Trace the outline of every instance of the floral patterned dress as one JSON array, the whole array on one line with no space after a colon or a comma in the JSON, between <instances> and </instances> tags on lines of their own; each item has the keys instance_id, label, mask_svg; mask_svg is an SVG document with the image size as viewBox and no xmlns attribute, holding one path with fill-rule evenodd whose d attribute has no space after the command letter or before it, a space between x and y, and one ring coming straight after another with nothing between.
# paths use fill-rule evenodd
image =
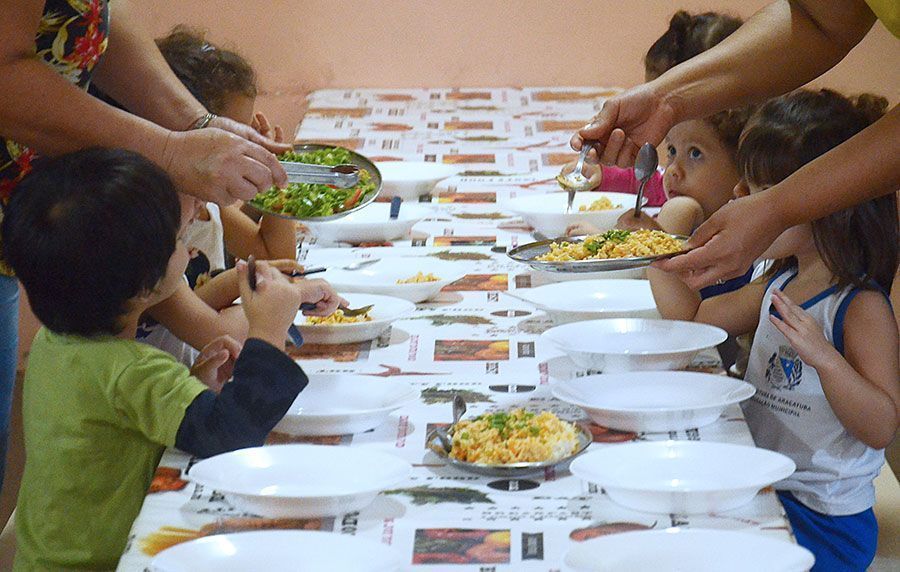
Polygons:
<instances>
[{"instance_id":1,"label":"floral patterned dress","mask_svg":"<svg viewBox=\"0 0 900 572\"><path fill-rule=\"evenodd\" d=\"M35 36L35 55L74 85L84 90L88 88L93 70L107 48L109 20L108 0L46 0L41 20ZM18 182L31 171L31 163L35 156L34 150L9 139L0 137L0 205L5 205ZM0 273L5 273L2 262L0 260Z\"/></svg>"}]
</instances>

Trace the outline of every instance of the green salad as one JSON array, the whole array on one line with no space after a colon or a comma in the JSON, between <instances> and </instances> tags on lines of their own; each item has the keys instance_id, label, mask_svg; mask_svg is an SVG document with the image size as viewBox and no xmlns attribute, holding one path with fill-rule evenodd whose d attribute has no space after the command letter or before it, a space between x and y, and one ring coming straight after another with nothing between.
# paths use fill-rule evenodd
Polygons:
<instances>
[{"instance_id":1,"label":"green salad","mask_svg":"<svg viewBox=\"0 0 900 572\"><path fill-rule=\"evenodd\" d=\"M377 189L369 171L360 168L358 184L352 187L341 189L322 184L290 183L284 190L274 186L267 191L259 194L249 202L262 210L299 218L311 218L328 216L351 209L362 202ZM305 153L288 152L279 156L279 160L333 166L352 162L349 150L338 148L328 148Z\"/></svg>"}]
</instances>

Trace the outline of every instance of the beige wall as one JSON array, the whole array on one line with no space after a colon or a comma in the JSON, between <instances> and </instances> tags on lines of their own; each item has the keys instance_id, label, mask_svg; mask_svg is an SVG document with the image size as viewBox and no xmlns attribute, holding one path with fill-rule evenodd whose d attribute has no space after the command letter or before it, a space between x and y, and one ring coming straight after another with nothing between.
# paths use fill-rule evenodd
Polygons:
<instances>
[{"instance_id":1,"label":"beige wall","mask_svg":"<svg viewBox=\"0 0 900 572\"><path fill-rule=\"evenodd\" d=\"M642 55L667 26L668 19L678 7L697 12L713 9L747 17L768 0L684 0L677 2L642 0L355 0L144 0L153 34L161 35L178 22L207 28L211 40L239 50L258 68L263 92L259 108L272 114L281 124L292 129L301 116L304 97L310 90L326 87L412 87L530 85L583 85L630 86L642 81ZM824 80L828 85L848 92L873 91L882 93L894 102L900 100L900 44L878 23L875 30Z\"/></svg>"}]
</instances>

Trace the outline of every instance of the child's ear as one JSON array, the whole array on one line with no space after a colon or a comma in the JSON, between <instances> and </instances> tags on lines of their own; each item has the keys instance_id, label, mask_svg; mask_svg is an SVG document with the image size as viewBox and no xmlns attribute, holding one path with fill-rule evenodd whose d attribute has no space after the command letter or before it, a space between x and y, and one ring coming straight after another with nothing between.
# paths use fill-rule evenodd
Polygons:
<instances>
[{"instance_id":1,"label":"child's ear","mask_svg":"<svg viewBox=\"0 0 900 572\"><path fill-rule=\"evenodd\" d=\"M744 179L740 179L735 186L733 190L734 197L737 199L748 196L750 195L749 187Z\"/></svg>"}]
</instances>

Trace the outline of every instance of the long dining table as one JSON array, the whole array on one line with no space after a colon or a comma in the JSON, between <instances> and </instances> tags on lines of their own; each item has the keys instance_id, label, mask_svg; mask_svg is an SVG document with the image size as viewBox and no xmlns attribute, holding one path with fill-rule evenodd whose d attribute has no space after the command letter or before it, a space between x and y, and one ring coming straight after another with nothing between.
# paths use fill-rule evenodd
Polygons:
<instances>
[{"instance_id":1,"label":"long dining table","mask_svg":"<svg viewBox=\"0 0 900 572\"><path fill-rule=\"evenodd\" d=\"M514 294L560 278L534 271L507 258L506 249L532 241L531 229L506 208L511 197L559 191L554 175L575 156L567 144L572 133L595 115L614 88L549 88L421 89L355 89L314 91L295 137L297 142L316 142L348 147L376 161L425 161L457 166L459 174L440 183L426 200L433 210L405 239L382 244L324 244L307 235L297 255L306 266L332 266L373 257L402 260L415 273L417 261L440 259L465 275L373 341L353 344L288 346L287 352L311 375L330 374L353 376L360 384L385 378L403 379L421 391L420 399L396 411L378 428L362 434L303 438L272 432L267 444L316 443L345 447L366 447L400 456L414 466L409 481L378 496L373 504L359 512L314 519L266 519L234 509L223 494L182 478L195 459L175 449L165 451L117 570L147 570L154 555L174 544L214 534L277 528L317 530L369 538L391 546L404 560L404 571L562 571L567 550L586 539L631 530L678 527L737 530L794 541L775 491L768 487L742 508L716 514L693 515L640 513L615 504L602 491L563 470L516 478L481 476L450 467L425 447L429 429L451 422L451 399L456 392L466 397L470 415L515 407L552 411L565 420L588 421L581 409L553 399L549 387L554 381L588 374L538 337L553 324L545 314ZM638 434L591 425L592 449L636 441L692 440L754 445L739 405L733 405L712 425L672 433ZM716 350L701 352L689 369L725 375Z\"/></svg>"}]
</instances>

